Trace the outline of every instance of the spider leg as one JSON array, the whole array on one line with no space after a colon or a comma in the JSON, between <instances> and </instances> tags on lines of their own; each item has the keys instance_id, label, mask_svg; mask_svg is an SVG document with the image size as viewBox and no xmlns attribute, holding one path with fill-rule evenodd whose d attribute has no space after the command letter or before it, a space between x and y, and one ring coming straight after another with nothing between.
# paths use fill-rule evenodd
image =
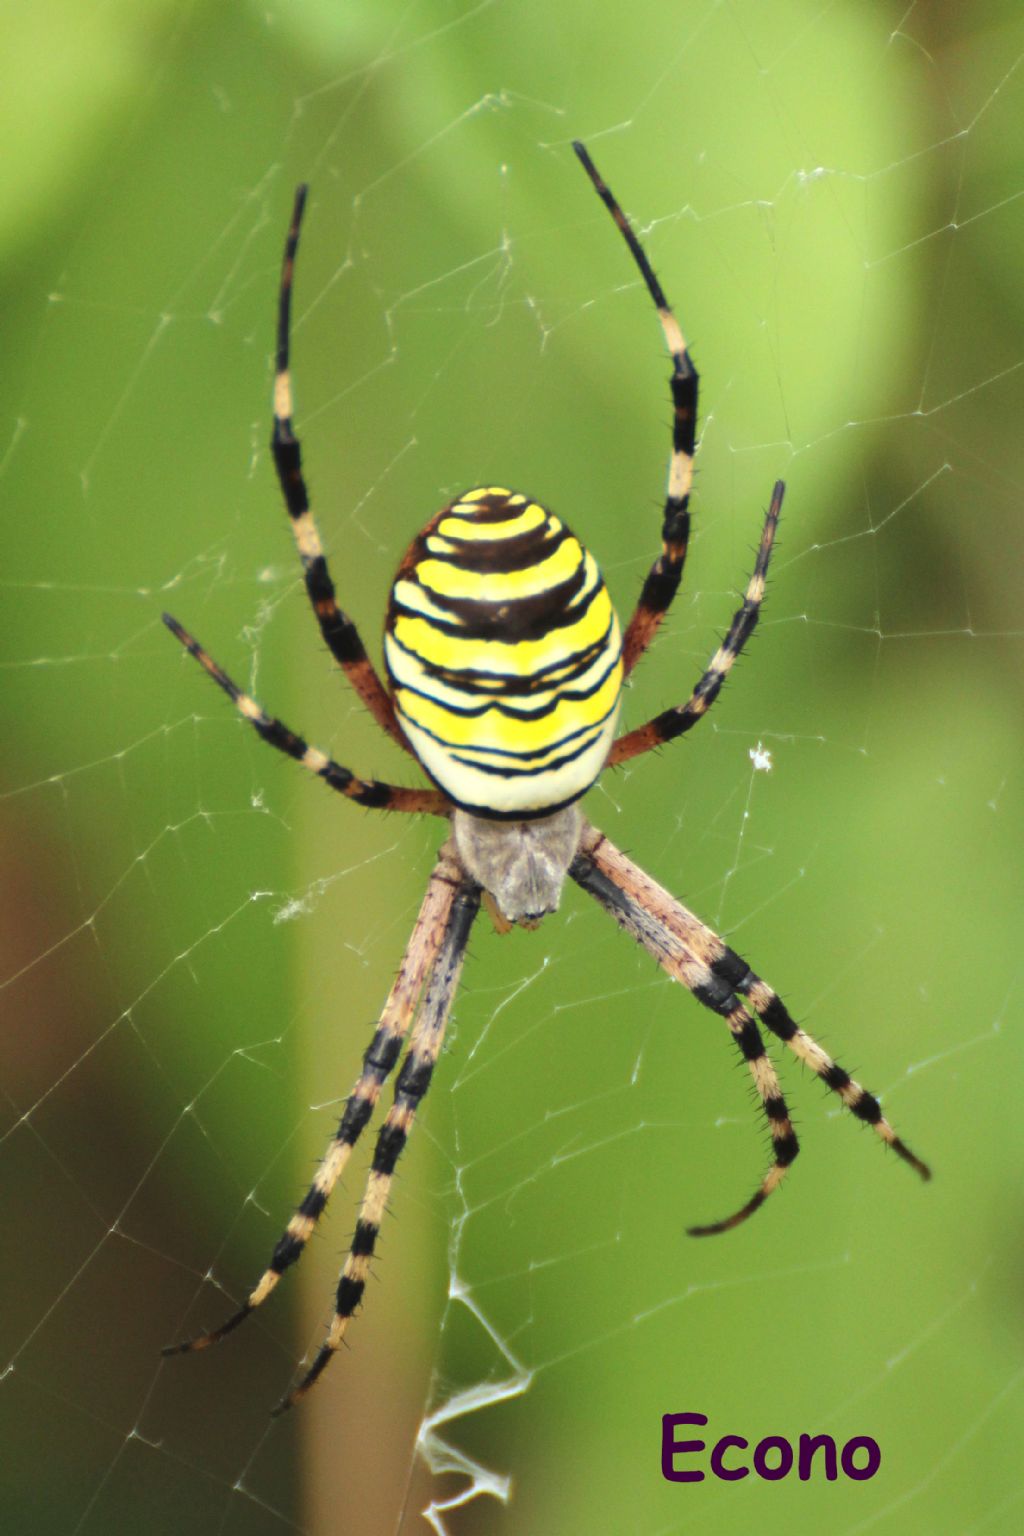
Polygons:
<instances>
[{"instance_id":1,"label":"spider leg","mask_svg":"<svg viewBox=\"0 0 1024 1536\"><path fill-rule=\"evenodd\" d=\"M602 832L587 826L569 874L611 912L617 922L651 952L663 968L683 982L704 1005L725 1016L750 1066L769 1119L776 1161L755 1196L734 1217L710 1227L693 1229L697 1235L726 1229L749 1215L781 1180L783 1172L798 1151L772 1066L758 1066L759 1034L746 1006L835 1092L856 1117L866 1124L924 1179L930 1178L930 1169L909 1149L885 1118L877 1099L861 1086L794 1022L780 999L723 940L609 842Z\"/></svg>"},{"instance_id":2,"label":"spider leg","mask_svg":"<svg viewBox=\"0 0 1024 1536\"><path fill-rule=\"evenodd\" d=\"M232 1332L268 1298L287 1269L299 1260L364 1128L368 1124L386 1081L397 1061L424 983L435 961L450 920L462 873L447 843L440 852L406 950L371 1041L363 1057L363 1069L346 1102L337 1131L317 1169L309 1189L275 1248L269 1264L243 1306L219 1327L162 1350L164 1357L206 1349Z\"/></svg>"},{"instance_id":3,"label":"spider leg","mask_svg":"<svg viewBox=\"0 0 1024 1536\"><path fill-rule=\"evenodd\" d=\"M409 1136L417 1108L426 1094L441 1047L462 967L470 932L480 906L481 890L464 876L453 898L406 1056L396 1083L394 1101L379 1131L371 1168L350 1249L338 1284L336 1310L327 1338L299 1385L284 1398L274 1411L276 1417L288 1409L313 1386L339 1348L351 1319L361 1303L397 1161Z\"/></svg>"},{"instance_id":4,"label":"spider leg","mask_svg":"<svg viewBox=\"0 0 1024 1536\"><path fill-rule=\"evenodd\" d=\"M723 955L714 964L715 974L725 979L735 975L735 989L744 994L764 1024L793 1051L800 1061L811 1068L827 1087L835 1093L856 1118L871 1126L884 1142L926 1181L931 1179L931 1168L906 1145L883 1115L878 1099L866 1090L833 1059L814 1038L797 1025L776 993L731 950L723 945ZM739 977L740 967L746 973Z\"/></svg>"},{"instance_id":5,"label":"spider leg","mask_svg":"<svg viewBox=\"0 0 1024 1536\"><path fill-rule=\"evenodd\" d=\"M689 505L696 440L699 379L680 327L639 240L616 199L603 180L582 143L574 141L573 149L625 240L656 308L672 363L670 386L673 410L672 443L662 529L662 550L650 569L623 639L623 673L627 677L649 646L679 587L687 554L690 526Z\"/></svg>"},{"instance_id":6,"label":"spider leg","mask_svg":"<svg viewBox=\"0 0 1024 1536\"><path fill-rule=\"evenodd\" d=\"M609 766L615 766L676 738L691 729L707 712L717 697L732 667L757 624L765 589L766 574L781 510L785 488L783 481L777 481L774 487L753 570L740 608L735 614L727 633L687 701L656 716L644 725L625 734L614 743L608 760Z\"/></svg>"},{"instance_id":7,"label":"spider leg","mask_svg":"<svg viewBox=\"0 0 1024 1536\"><path fill-rule=\"evenodd\" d=\"M333 789L359 804L374 809L449 815L449 804L445 796L435 790L398 787L380 781L359 779L347 769L293 732L279 720L267 715L258 704L241 690L198 643L171 615L163 613L163 621L180 642L230 698L239 712L248 720L263 739L321 778Z\"/></svg>"},{"instance_id":8,"label":"spider leg","mask_svg":"<svg viewBox=\"0 0 1024 1536\"><path fill-rule=\"evenodd\" d=\"M406 751L412 751L396 719L393 703L368 656L353 621L338 607L335 591L310 505L301 465L300 441L293 432L291 383L289 363L291 298L295 259L308 188L301 184L296 191L293 213L285 245L279 294L273 431L271 447L277 473L303 569L308 595L327 647L378 724Z\"/></svg>"},{"instance_id":9,"label":"spider leg","mask_svg":"<svg viewBox=\"0 0 1024 1536\"><path fill-rule=\"evenodd\" d=\"M774 1067L766 1051L756 1020L728 983L718 977L692 943L685 923L680 925L677 916L692 917L671 896L593 828L586 827L579 851L569 870L570 876L602 905L625 931L631 934L670 976L684 984L702 1004L723 1017L747 1065L769 1125L774 1159L756 1191L746 1203L725 1219L687 1229L691 1236L715 1235L743 1223L780 1184L799 1151L798 1144Z\"/></svg>"}]
</instances>

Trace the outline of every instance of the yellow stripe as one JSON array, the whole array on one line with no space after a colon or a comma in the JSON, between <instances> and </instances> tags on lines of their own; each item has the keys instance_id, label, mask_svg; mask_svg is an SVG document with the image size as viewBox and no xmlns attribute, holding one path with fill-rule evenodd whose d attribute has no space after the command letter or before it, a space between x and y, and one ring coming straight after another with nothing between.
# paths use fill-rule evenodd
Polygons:
<instances>
[{"instance_id":1,"label":"yellow stripe","mask_svg":"<svg viewBox=\"0 0 1024 1536\"><path fill-rule=\"evenodd\" d=\"M612 611L607 589L601 588L580 620L534 640L469 639L445 634L434 628L428 619L399 615L394 626L395 638L404 648L429 665L449 671L495 672L526 678L557 664L570 653L583 651L598 644L608 627Z\"/></svg>"},{"instance_id":2,"label":"yellow stripe","mask_svg":"<svg viewBox=\"0 0 1024 1536\"><path fill-rule=\"evenodd\" d=\"M618 637L613 631L605 645L593 648L582 658L567 661L544 676L543 681L526 693L510 692L509 684L516 682L515 675L507 672L498 676L476 677L486 692L472 695L459 680L466 674L454 674L450 684L433 672L428 674L416 658L407 656L390 641L386 641L388 663L396 692L411 691L425 694L437 705L461 714L468 705L482 709L489 701L504 703L507 708L528 717L542 713L569 687L575 692L582 692L596 685L611 668L617 653Z\"/></svg>"},{"instance_id":3,"label":"yellow stripe","mask_svg":"<svg viewBox=\"0 0 1024 1536\"><path fill-rule=\"evenodd\" d=\"M431 591L443 597L495 603L538 595L571 579L580 566L584 554L575 538L566 538L551 555L524 569L508 572L485 572L461 569L445 562L428 558L417 563L416 573L421 583Z\"/></svg>"},{"instance_id":4,"label":"yellow stripe","mask_svg":"<svg viewBox=\"0 0 1024 1536\"><path fill-rule=\"evenodd\" d=\"M495 487L478 487L462 493L458 500L462 502L477 502L491 497L506 498L512 497L511 491L505 487Z\"/></svg>"},{"instance_id":5,"label":"yellow stripe","mask_svg":"<svg viewBox=\"0 0 1024 1536\"><path fill-rule=\"evenodd\" d=\"M536 752L574 732L600 723L614 706L621 687L621 664L612 669L604 684L590 697L579 700L560 700L551 712L533 720L510 718L495 707L488 708L481 715L461 716L424 697L400 689L397 696L403 715L452 746L460 749L528 753Z\"/></svg>"},{"instance_id":6,"label":"yellow stripe","mask_svg":"<svg viewBox=\"0 0 1024 1536\"><path fill-rule=\"evenodd\" d=\"M460 542L491 542L518 537L548 523L553 534L559 532L562 525L558 519L546 513L543 508L534 503L525 507L519 515L505 522L492 524L471 521L469 517L446 516L437 525L437 532ZM478 508L467 508L467 512L477 512ZM450 510L457 513L457 506Z\"/></svg>"}]
</instances>

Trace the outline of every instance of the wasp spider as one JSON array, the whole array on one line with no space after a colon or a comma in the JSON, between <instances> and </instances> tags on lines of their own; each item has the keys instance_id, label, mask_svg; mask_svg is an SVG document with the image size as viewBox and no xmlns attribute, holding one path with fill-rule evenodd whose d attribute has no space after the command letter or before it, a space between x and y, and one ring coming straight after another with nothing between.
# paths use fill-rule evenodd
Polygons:
<instances>
[{"instance_id":1,"label":"wasp spider","mask_svg":"<svg viewBox=\"0 0 1024 1536\"><path fill-rule=\"evenodd\" d=\"M746 1220L781 1182L799 1147L759 1025L763 1024L925 1179L930 1172L895 1133L874 1098L794 1022L780 998L730 947L587 822L577 804L606 766L621 764L689 731L710 708L757 621L785 486L775 483L744 602L689 698L616 739L621 686L650 645L679 585L687 550L699 380L681 331L637 236L581 143L574 150L628 246L659 316L671 359L672 445L660 551L623 636L597 564L560 519L528 496L497 485L471 488L434 517L406 552L391 590L384 639L387 687L381 682L349 616L340 609L309 503L292 422L289 353L291 282L307 188L299 187L285 249L279 301L272 451L311 601L326 645L381 728L418 761L435 788L405 788L359 778L269 715L237 686L175 618L163 615L168 627L263 738L355 803L382 810L430 813L450 822L408 945L334 1137L265 1271L241 1308L218 1328L165 1350L167 1354L200 1350L225 1337L266 1300L286 1270L299 1259L408 1039L392 1105L383 1120L327 1338L299 1385L280 1403L279 1413L308 1390L337 1351L363 1295L396 1165L437 1062L472 926L482 900L499 930L534 925L557 908L566 875L591 896L702 1004L723 1018L749 1068L771 1132L773 1160L752 1198L726 1219L689 1229L695 1235L718 1234Z\"/></svg>"}]
</instances>

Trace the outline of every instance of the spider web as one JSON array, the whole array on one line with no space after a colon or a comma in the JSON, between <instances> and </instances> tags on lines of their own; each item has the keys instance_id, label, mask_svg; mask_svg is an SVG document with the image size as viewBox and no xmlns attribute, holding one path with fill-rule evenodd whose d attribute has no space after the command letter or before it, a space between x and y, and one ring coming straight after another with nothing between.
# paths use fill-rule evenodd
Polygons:
<instances>
[{"instance_id":1,"label":"spider web","mask_svg":"<svg viewBox=\"0 0 1024 1536\"><path fill-rule=\"evenodd\" d=\"M4 184L9 287L2 479L12 532L2 578L9 729L0 802L4 839L2 1189L6 1254L0 1382L5 1528L36 1533L497 1531L726 1532L737 1528L995 1534L1018 1529L1024 1485L1003 1448L1021 1433L1019 1142L1021 495L1022 27L1012 6L698 3L620 7L432 0L392 8L197 4L78 14L73 62L59 5L20 20L10 50L9 137L35 130ZM313 184L296 290L296 402L315 505L342 599L374 643L391 574L410 536L457 489L496 477L542 496L593 548L626 614L655 549L668 441L666 367L658 325L618 238L567 148L578 134L637 222L702 369L702 444L686 587L625 704L627 725L686 695L733 611L775 476L790 485L762 628L708 722L686 741L605 780L586 804L592 819L738 948L847 1067L881 1093L892 1120L937 1172L925 1191L786 1059L779 1062L804 1151L787 1185L746 1228L705 1244L682 1233L739 1205L765 1166L765 1138L724 1028L665 978L574 888L536 934L476 931L446 1051L398 1177L372 1285L345 1352L302 1408L271 1425L267 1415L321 1339L366 1170L363 1145L302 1263L259 1316L214 1353L160 1362L160 1346L220 1321L250 1289L330 1133L411 927L439 834L437 825L357 813L263 748L162 630L169 607L267 707L361 773L413 780L332 670L307 609L267 452L272 304L293 183ZM873 1435L884 1459L873 1481L671 1484L660 1477L661 1415L701 1411L717 1436Z\"/></svg>"}]
</instances>

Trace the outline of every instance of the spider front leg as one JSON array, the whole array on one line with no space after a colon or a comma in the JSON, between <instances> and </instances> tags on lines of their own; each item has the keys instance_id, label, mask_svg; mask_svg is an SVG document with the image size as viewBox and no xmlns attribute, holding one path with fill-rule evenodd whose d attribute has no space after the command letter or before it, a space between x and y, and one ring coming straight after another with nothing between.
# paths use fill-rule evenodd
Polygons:
<instances>
[{"instance_id":1,"label":"spider front leg","mask_svg":"<svg viewBox=\"0 0 1024 1536\"><path fill-rule=\"evenodd\" d=\"M441 849L405 953L371 1041L363 1057L363 1069L348 1098L337 1131L319 1165L309 1189L278 1242L269 1264L243 1306L218 1327L161 1351L165 1356L198 1351L218 1342L233 1331L267 1299L287 1269L299 1260L364 1128L368 1124L385 1082L397 1061L426 977L431 973L451 918L463 875L448 842Z\"/></svg>"},{"instance_id":2,"label":"spider front leg","mask_svg":"<svg viewBox=\"0 0 1024 1536\"><path fill-rule=\"evenodd\" d=\"M300 442L293 429L289 358L290 344L290 309L295 260L308 187L301 184L296 191L293 213L285 245L278 304L276 368L274 391L274 423L271 447L277 473L303 570L308 595L327 647L379 725L406 751L412 751L396 719L393 704L366 652L354 623L338 606L334 587L310 505L301 465Z\"/></svg>"},{"instance_id":3,"label":"spider front leg","mask_svg":"<svg viewBox=\"0 0 1024 1536\"><path fill-rule=\"evenodd\" d=\"M447 816L450 810L449 802L439 791L398 787L380 781L360 779L319 749L310 745L276 718L267 715L259 705L239 688L190 633L169 614L165 613L161 617L168 628L232 701L239 712L269 744L297 761L309 771L320 777L333 789L366 808L433 814Z\"/></svg>"},{"instance_id":4,"label":"spider front leg","mask_svg":"<svg viewBox=\"0 0 1024 1536\"><path fill-rule=\"evenodd\" d=\"M699 379L679 325L635 231L582 144L576 140L572 147L622 235L656 307L672 362L670 385L673 408L673 430L667 494L663 514L663 549L651 568L623 639L623 672L627 677L650 644L680 584L688 546L690 524L689 503L695 454ZM784 495L784 483L777 480L766 517L754 571L741 608L734 617L729 632L688 701L620 738L612 749L608 765L613 766L686 732L710 707L757 621L768 561Z\"/></svg>"},{"instance_id":5,"label":"spider front leg","mask_svg":"<svg viewBox=\"0 0 1024 1536\"><path fill-rule=\"evenodd\" d=\"M786 488L782 481L776 481L766 516L754 568L745 593L742 605L736 612L727 633L687 701L658 715L644 725L625 734L614 743L608 760L609 766L615 766L669 741L690 730L707 712L717 697L731 669L757 624L764 595L767 570Z\"/></svg>"},{"instance_id":6,"label":"spider front leg","mask_svg":"<svg viewBox=\"0 0 1024 1536\"><path fill-rule=\"evenodd\" d=\"M574 140L573 149L628 246L657 311L672 362L670 388L673 411L672 442L662 530L662 550L649 571L623 639L623 674L627 677L651 643L679 587L686 559L690 528L689 504L696 442L699 378L681 329L642 246L618 202L602 178L582 143Z\"/></svg>"},{"instance_id":7,"label":"spider front leg","mask_svg":"<svg viewBox=\"0 0 1024 1536\"><path fill-rule=\"evenodd\" d=\"M463 875L453 899L442 939L426 987L426 993L395 1088L394 1101L379 1132L375 1152L348 1257L339 1280L335 1315L324 1343L299 1385L283 1399L273 1413L278 1416L289 1408L313 1386L340 1347L352 1316L361 1304L396 1165L410 1133L417 1110L428 1088L440 1051L461 971L470 932L480 906L481 890Z\"/></svg>"},{"instance_id":8,"label":"spider front leg","mask_svg":"<svg viewBox=\"0 0 1024 1536\"><path fill-rule=\"evenodd\" d=\"M693 1236L722 1232L746 1219L778 1184L797 1153L797 1143L773 1068L765 1052L752 1012L835 1092L855 1117L872 1126L879 1137L924 1179L930 1179L930 1169L905 1144L885 1118L877 1099L860 1085L793 1021L781 999L725 942L591 826L584 829L578 854L569 872L674 978L682 982L702 1004L725 1018L748 1063L769 1122L775 1158L758 1191L737 1213L723 1221L690 1230Z\"/></svg>"}]
</instances>

